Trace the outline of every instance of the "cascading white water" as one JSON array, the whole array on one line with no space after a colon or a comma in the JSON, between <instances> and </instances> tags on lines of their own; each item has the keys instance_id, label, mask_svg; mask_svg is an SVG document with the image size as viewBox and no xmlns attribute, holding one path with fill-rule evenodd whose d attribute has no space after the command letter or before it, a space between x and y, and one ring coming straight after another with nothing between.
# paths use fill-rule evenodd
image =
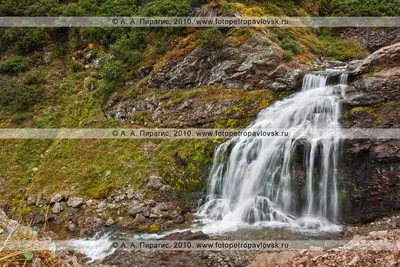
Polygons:
<instances>
[{"instance_id":1,"label":"cascading white water","mask_svg":"<svg viewBox=\"0 0 400 267\"><path fill-rule=\"evenodd\" d=\"M286 131L288 135L282 134L278 137L236 137L218 146L215 152L213 166L209 177L208 194L205 200L198 210L199 215L219 224L222 229L240 225L259 224L275 225L279 224L312 229L331 229L335 224L338 214L337 170L339 146L341 135L339 120L341 115L340 100L348 77L342 70L334 69L306 74L303 80L302 91L274 104L260 112L256 120L249 126L248 131L279 129L279 132ZM327 85L327 81L336 81L336 85Z\"/></svg>"}]
</instances>

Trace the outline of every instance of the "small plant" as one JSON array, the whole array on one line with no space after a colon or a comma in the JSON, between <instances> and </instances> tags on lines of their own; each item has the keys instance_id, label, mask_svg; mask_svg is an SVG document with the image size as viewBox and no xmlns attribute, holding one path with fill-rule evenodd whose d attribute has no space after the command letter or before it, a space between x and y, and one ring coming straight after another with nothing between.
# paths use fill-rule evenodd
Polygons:
<instances>
[{"instance_id":1,"label":"small plant","mask_svg":"<svg viewBox=\"0 0 400 267\"><path fill-rule=\"evenodd\" d=\"M296 41L290 38L284 38L282 42L282 47L284 50L292 52L293 55L296 55L300 53L301 51L299 46Z\"/></svg>"},{"instance_id":2,"label":"small plant","mask_svg":"<svg viewBox=\"0 0 400 267\"><path fill-rule=\"evenodd\" d=\"M222 38L223 36L220 30L216 28L208 28L210 29L205 29L197 31L196 34L198 40L198 44L210 48L215 47L213 48L218 47L222 45Z\"/></svg>"},{"instance_id":3,"label":"small plant","mask_svg":"<svg viewBox=\"0 0 400 267\"><path fill-rule=\"evenodd\" d=\"M6 107L9 110L13 112L18 111L24 111L30 109L34 105L40 101L43 91L41 87L32 85L19 84L15 84L10 86L4 87L0 92L0 106Z\"/></svg>"},{"instance_id":4,"label":"small plant","mask_svg":"<svg viewBox=\"0 0 400 267\"><path fill-rule=\"evenodd\" d=\"M26 71L29 69L29 63L27 59L23 57L19 56L14 56L4 62L0 62L0 73L5 74L15 74Z\"/></svg>"},{"instance_id":5,"label":"small plant","mask_svg":"<svg viewBox=\"0 0 400 267\"><path fill-rule=\"evenodd\" d=\"M294 56L292 51L284 51L283 58L285 61L291 61L293 57Z\"/></svg>"}]
</instances>

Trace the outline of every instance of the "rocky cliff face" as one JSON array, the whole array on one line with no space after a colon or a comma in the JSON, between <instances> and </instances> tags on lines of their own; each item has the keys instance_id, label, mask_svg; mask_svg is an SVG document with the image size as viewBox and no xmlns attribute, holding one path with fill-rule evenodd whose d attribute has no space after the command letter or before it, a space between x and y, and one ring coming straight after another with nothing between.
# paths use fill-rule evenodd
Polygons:
<instances>
[{"instance_id":1,"label":"rocky cliff face","mask_svg":"<svg viewBox=\"0 0 400 267\"><path fill-rule=\"evenodd\" d=\"M389 214L393 211L400 208L400 140L370 140L354 139L344 141L344 149L342 173L343 173L342 203L343 217L347 222L367 222ZM349 64L350 75L349 79L350 83L344 104L344 125L348 128L400 128L400 122L400 43L382 48L361 61L356 61Z\"/></svg>"},{"instance_id":2,"label":"rocky cliff face","mask_svg":"<svg viewBox=\"0 0 400 267\"><path fill-rule=\"evenodd\" d=\"M213 85L218 84L223 88L258 89L270 89L275 91L290 90L295 89L298 84L302 68L298 66L292 67L285 63L283 59L283 50L278 46L263 38L258 34L254 34L249 40L238 46L228 45L213 50L203 46L198 47L190 53L171 63L161 69L150 77L148 85L154 88L168 89L177 88L196 88L205 85Z\"/></svg>"},{"instance_id":3,"label":"rocky cliff face","mask_svg":"<svg viewBox=\"0 0 400 267\"><path fill-rule=\"evenodd\" d=\"M373 52L383 47L396 43L400 41L400 28L380 28L376 29L370 28L343 28L339 30L341 37L348 38L360 43L364 46L369 50Z\"/></svg>"}]
</instances>

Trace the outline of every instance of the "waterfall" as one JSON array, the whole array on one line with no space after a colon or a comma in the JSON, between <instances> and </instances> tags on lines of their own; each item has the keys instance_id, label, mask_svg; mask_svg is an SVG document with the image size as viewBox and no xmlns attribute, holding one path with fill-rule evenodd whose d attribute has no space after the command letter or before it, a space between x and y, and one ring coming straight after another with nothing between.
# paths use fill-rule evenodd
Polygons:
<instances>
[{"instance_id":1,"label":"waterfall","mask_svg":"<svg viewBox=\"0 0 400 267\"><path fill-rule=\"evenodd\" d=\"M338 157L341 134L339 119L341 115L340 101L347 82L347 76L342 69L330 69L323 71L313 72L305 75L301 91L261 111L255 120L246 130L252 131L274 129L289 133L269 138L261 137L235 137L217 147L214 153L213 165L208 180L208 191L198 210L198 215L221 226L262 224L267 225L285 225L308 229L325 229L335 225L338 215L338 198L337 179Z\"/></svg>"}]
</instances>

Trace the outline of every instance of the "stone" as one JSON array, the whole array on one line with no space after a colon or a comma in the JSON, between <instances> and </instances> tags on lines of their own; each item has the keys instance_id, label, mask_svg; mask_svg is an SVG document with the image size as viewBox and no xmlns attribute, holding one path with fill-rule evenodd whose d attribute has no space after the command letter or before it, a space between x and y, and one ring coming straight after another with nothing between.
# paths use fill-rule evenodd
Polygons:
<instances>
[{"instance_id":1,"label":"stone","mask_svg":"<svg viewBox=\"0 0 400 267\"><path fill-rule=\"evenodd\" d=\"M147 201L147 204L151 207L155 207L157 203L155 200L151 199Z\"/></svg>"},{"instance_id":2,"label":"stone","mask_svg":"<svg viewBox=\"0 0 400 267\"><path fill-rule=\"evenodd\" d=\"M149 217L151 213L151 208L149 205L145 207L142 213L144 217Z\"/></svg>"},{"instance_id":3,"label":"stone","mask_svg":"<svg viewBox=\"0 0 400 267\"><path fill-rule=\"evenodd\" d=\"M136 215L134 220L135 224L140 225L145 224L147 220L143 215L139 213L139 214Z\"/></svg>"},{"instance_id":4,"label":"stone","mask_svg":"<svg viewBox=\"0 0 400 267\"><path fill-rule=\"evenodd\" d=\"M162 178L154 175L152 175L148 178L148 182L146 186L146 187L150 189L156 190L160 189L163 185L163 181Z\"/></svg>"},{"instance_id":5,"label":"stone","mask_svg":"<svg viewBox=\"0 0 400 267\"><path fill-rule=\"evenodd\" d=\"M68 225L68 229L70 232L74 232L77 231L77 226L73 223L69 223Z\"/></svg>"},{"instance_id":6,"label":"stone","mask_svg":"<svg viewBox=\"0 0 400 267\"><path fill-rule=\"evenodd\" d=\"M97 70L100 69L101 65L101 62L102 60L98 58L94 60L93 61L91 65L91 67L93 70Z\"/></svg>"},{"instance_id":7,"label":"stone","mask_svg":"<svg viewBox=\"0 0 400 267\"><path fill-rule=\"evenodd\" d=\"M86 201L85 205L86 204L89 208L90 207L94 206L94 201L90 199L91 200Z\"/></svg>"},{"instance_id":8,"label":"stone","mask_svg":"<svg viewBox=\"0 0 400 267\"><path fill-rule=\"evenodd\" d=\"M84 202L83 198L73 197L71 197L67 202L68 206L73 208L77 208L81 207L84 203Z\"/></svg>"},{"instance_id":9,"label":"stone","mask_svg":"<svg viewBox=\"0 0 400 267\"><path fill-rule=\"evenodd\" d=\"M43 198L43 194L39 194L37 197L36 201L36 205L37 207L41 205Z\"/></svg>"},{"instance_id":10,"label":"stone","mask_svg":"<svg viewBox=\"0 0 400 267\"><path fill-rule=\"evenodd\" d=\"M127 196L130 201L132 199L135 198L136 195L134 190L133 189L129 189L127 192Z\"/></svg>"},{"instance_id":11,"label":"stone","mask_svg":"<svg viewBox=\"0 0 400 267\"><path fill-rule=\"evenodd\" d=\"M400 60L400 42L392 45L384 47L376 51L364 59L359 61L351 62L348 67L351 75L358 75L373 71L374 68L384 65L386 67L399 64Z\"/></svg>"},{"instance_id":12,"label":"stone","mask_svg":"<svg viewBox=\"0 0 400 267\"><path fill-rule=\"evenodd\" d=\"M50 200L50 204L54 204L54 203L63 201L64 200L64 196L58 193L54 195Z\"/></svg>"},{"instance_id":13,"label":"stone","mask_svg":"<svg viewBox=\"0 0 400 267\"><path fill-rule=\"evenodd\" d=\"M35 199L33 197L29 196L27 199L27 204L30 206L34 206L36 203Z\"/></svg>"},{"instance_id":14,"label":"stone","mask_svg":"<svg viewBox=\"0 0 400 267\"><path fill-rule=\"evenodd\" d=\"M297 255L298 255L298 252L294 251L281 251L283 252L275 253L277 252L271 253L264 253L257 256L249 265L249 267L257 267L274 266L278 265L283 266L292 266L291 262L293 258Z\"/></svg>"},{"instance_id":15,"label":"stone","mask_svg":"<svg viewBox=\"0 0 400 267\"><path fill-rule=\"evenodd\" d=\"M52 212L56 214L62 213L60 212L64 209L62 205L58 202L56 202L52 208Z\"/></svg>"},{"instance_id":16,"label":"stone","mask_svg":"<svg viewBox=\"0 0 400 267\"><path fill-rule=\"evenodd\" d=\"M67 267L80 267L80 264L79 264L76 256L71 256L66 259L64 261Z\"/></svg>"},{"instance_id":17,"label":"stone","mask_svg":"<svg viewBox=\"0 0 400 267\"><path fill-rule=\"evenodd\" d=\"M300 258L297 262L299 264L303 264L303 265L308 261L308 257L306 256L304 256Z\"/></svg>"},{"instance_id":18,"label":"stone","mask_svg":"<svg viewBox=\"0 0 400 267\"><path fill-rule=\"evenodd\" d=\"M209 235L206 234L201 231L192 232L192 231L187 230L182 232L177 232L169 234L161 239L164 240L206 240L210 239Z\"/></svg>"},{"instance_id":19,"label":"stone","mask_svg":"<svg viewBox=\"0 0 400 267\"><path fill-rule=\"evenodd\" d=\"M95 90L97 87L97 79L94 78L90 76L86 76L88 77L85 77L83 83L84 89L85 89L91 92Z\"/></svg>"},{"instance_id":20,"label":"stone","mask_svg":"<svg viewBox=\"0 0 400 267\"><path fill-rule=\"evenodd\" d=\"M394 259L394 255L392 254L385 256L384 259L385 261L389 261Z\"/></svg>"},{"instance_id":21,"label":"stone","mask_svg":"<svg viewBox=\"0 0 400 267\"><path fill-rule=\"evenodd\" d=\"M142 213L142 212L144 209L144 204L142 203L138 203L140 204L135 204L128 207L128 215L129 215L133 217L134 217L138 214Z\"/></svg>"},{"instance_id":22,"label":"stone","mask_svg":"<svg viewBox=\"0 0 400 267\"><path fill-rule=\"evenodd\" d=\"M110 218L106 221L105 226L110 226L114 224L116 222L111 218Z\"/></svg>"},{"instance_id":23,"label":"stone","mask_svg":"<svg viewBox=\"0 0 400 267\"><path fill-rule=\"evenodd\" d=\"M349 266L356 266L356 265L360 259L361 258L357 255L353 257L353 259L349 262Z\"/></svg>"},{"instance_id":24,"label":"stone","mask_svg":"<svg viewBox=\"0 0 400 267\"><path fill-rule=\"evenodd\" d=\"M53 53L51 52L44 52L43 57L43 63L47 65L48 64L52 61Z\"/></svg>"},{"instance_id":25,"label":"stone","mask_svg":"<svg viewBox=\"0 0 400 267\"><path fill-rule=\"evenodd\" d=\"M380 237L387 236L388 232L387 230L383 230L381 231L375 231L369 232L369 234L367 235L375 237Z\"/></svg>"},{"instance_id":26,"label":"stone","mask_svg":"<svg viewBox=\"0 0 400 267\"><path fill-rule=\"evenodd\" d=\"M100 202L97 206L97 208L99 212L104 211L102 210L106 209L107 205L106 201L104 201Z\"/></svg>"}]
</instances>

